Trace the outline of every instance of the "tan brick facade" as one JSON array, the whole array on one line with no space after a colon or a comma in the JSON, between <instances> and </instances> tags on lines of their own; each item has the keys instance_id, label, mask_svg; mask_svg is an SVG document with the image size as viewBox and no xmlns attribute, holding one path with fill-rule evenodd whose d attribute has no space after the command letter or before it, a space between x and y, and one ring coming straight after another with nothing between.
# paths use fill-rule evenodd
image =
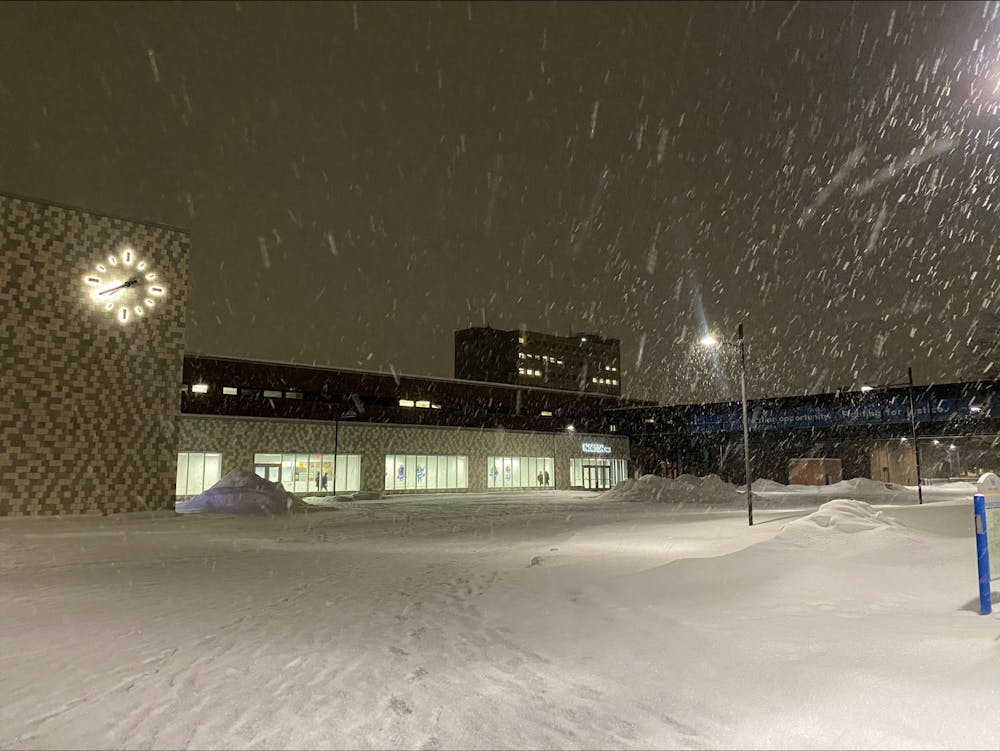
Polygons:
<instances>
[{"instance_id":1,"label":"tan brick facade","mask_svg":"<svg viewBox=\"0 0 1000 751\"><path fill-rule=\"evenodd\" d=\"M178 400L183 356L189 239L181 230L109 217L41 202L0 195L0 386L5 404L0 412L0 515L87 513L105 513L170 507L174 501ZM94 299L95 288L86 286L83 278L127 246L154 271L165 292L153 312L122 323Z\"/></svg>"},{"instance_id":2,"label":"tan brick facade","mask_svg":"<svg viewBox=\"0 0 1000 751\"><path fill-rule=\"evenodd\" d=\"M367 491L384 491L385 455L402 453L467 455L469 459L469 492L487 492L486 460L488 455L555 457L554 485L558 489L570 489L570 459L582 456L583 442L599 442L611 447L612 452L604 458L629 459L629 443L625 437L584 435L575 433L551 433L406 426L345 422L340 423L339 453L361 455L361 489ZM253 469L254 453L333 453L335 426L333 422L182 415L178 451L221 452L223 475L236 468Z\"/></svg>"}]
</instances>

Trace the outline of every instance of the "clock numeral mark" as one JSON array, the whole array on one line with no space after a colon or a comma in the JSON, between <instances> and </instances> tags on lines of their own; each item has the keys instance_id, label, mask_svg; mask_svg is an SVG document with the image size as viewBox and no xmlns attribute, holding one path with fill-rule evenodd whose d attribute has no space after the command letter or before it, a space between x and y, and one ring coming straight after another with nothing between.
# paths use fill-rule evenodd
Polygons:
<instances>
[{"instance_id":1,"label":"clock numeral mark","mask_svg":"<svg viewBox=\"0 0 1000 751\"><path fill-rule=\"evenodd\" d=\"M98 271L103 273L107 271L107 268L102 264L97 264L96 268L97 268Z\"/></svg>"},{"instance_id":2,"label":"clock numeral mark","mask_svg":"<svg viewBox=\"0 0 1000 751\"><path fill-rule=\"evenodd\" d=\"M154 301L148 298L144 301L147 307L154 307L155 305Z\"/></svg>"},{"instance_id":3,"label":"clock numeral mark","mask_svg":"<svg viewBox=\"0 0 1000 751\"><path fill-rule=\"evenodd\" d=\"M126 322L128 319L128 308L122 307L119 313L119 320L122 322Z\"/></svg>"},{"instance_id":4,"label":"clock numeral mark","mask_svg":"<svg viewBox=\"0 0 1000 751\"><path fill-rule=\"evenodd\" d=\"M116 257L112 256L108 256L108 261L111 266L117 266L117 261Z\"/></svg>"},{"instance_id":5,"label":"clock numeral mark","mask_svg":"<svg viewBox=\"0 0 1000 751\"><path fill-rule=\"evenodd\" d=\"M125 249L123 253L123 260L126 265L131 265L133 258L132 249Z\"/></svg>"},{"instance_id":6,"label":"clock numeral mark","mask_svg":"<svg viewBox=\"0 0 1000 751\"><path fill-rule=\"evenodd\" d=\"M134 310L137 316L142 316L144 313L144 309L140 306L135 306Z\"/></svg>"},{"instance_id":7,"label":"clock numeral mark","mask_svg":"<svg viewBox=\"0 0 1000 751\"><path fill-rule=\"evenodd\" d=\"M110 302L106 304L105 308L106 312L112 310L114 306L114 302Z\"/></svg>"},{"instance_id":8,"label":"clock numeral mark","mask_svg":"<svg viewBox=\"0 0 1000 751\"><path fill-rule=\"evenodd\" d=\"M86 277L85 281L88 285L95 286L100 284L101 280L96 277Z\"/></svg>"},{"instance_id":9,"label":"clock numeral mark","mask_svg":"<svg viewBox=\"0 0 1000 751\"><path fill-rule=\"evenodd\" d=\"M153 286L149 288L150 293L156 295L162 295L164 292L163 288L157 286Z\"/></svg>"},{"instance_id":10,"label":"clock numeral mark","mask_svg":"<svg viewBox=\"0 0 1000 751\"><path fill-rule=\"evenodd\" d=\"M138 262L137 269L140 271L144 270L146 266L146 265L145 261Z\"/></svg>"},{"instance_id":11,"label":"clock numeral mark","mask_svg":"<svg viewBox=\"0 0 1000 751\"><path fill-rule=\"evenodd\" d=\"M151 281L156 279L156 274L154 273L150 273L146 275L146 279Z\"/></svg>"}]
</instances>

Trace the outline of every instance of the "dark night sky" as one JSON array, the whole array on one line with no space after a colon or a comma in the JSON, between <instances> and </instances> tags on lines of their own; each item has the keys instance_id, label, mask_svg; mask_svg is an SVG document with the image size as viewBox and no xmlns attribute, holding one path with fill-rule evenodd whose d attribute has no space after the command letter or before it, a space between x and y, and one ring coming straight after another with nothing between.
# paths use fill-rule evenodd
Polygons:
<instances>
[{"instance_id":1,"label":"dark night sky","mask_svg":"<svg viewBox=\"0 0 1000 751\"><path fill-rule=\"evenodd\" d=\"M92 4L0 4L0 190L191 228L188 351L442 376L452 375L452 331L471 324L556 332L593 331L621 338L626 392L671 403L735 395L723 361L712 362L691 346L706 326L731 330L746 315L752 396L903 380L910 364L918 382L971 378L986 372L967 343L984 311L995 312L1000 46L998 4L765 3L719 4Z\"/></svg>"}]
</instances>

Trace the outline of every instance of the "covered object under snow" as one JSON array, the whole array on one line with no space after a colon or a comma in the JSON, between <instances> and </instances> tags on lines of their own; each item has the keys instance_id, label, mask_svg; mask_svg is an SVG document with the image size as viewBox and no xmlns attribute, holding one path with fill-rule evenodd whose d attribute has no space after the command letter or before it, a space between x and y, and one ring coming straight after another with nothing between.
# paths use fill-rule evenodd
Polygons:
<instances>
[{"instance_id":1,"label":"covered object under snow","mask_svg":"<svg viewBox=\"0 0 1000 751\"><path fill-rule=\"evenodd\" d=\"M243 469L235 469L201 494L176 504L175 509L178 513L200 513L268 515L285 514L308 509L308 505L297 496L289 492L278 482L271 482L253 473Z\"/></svg>"}]
</instances>

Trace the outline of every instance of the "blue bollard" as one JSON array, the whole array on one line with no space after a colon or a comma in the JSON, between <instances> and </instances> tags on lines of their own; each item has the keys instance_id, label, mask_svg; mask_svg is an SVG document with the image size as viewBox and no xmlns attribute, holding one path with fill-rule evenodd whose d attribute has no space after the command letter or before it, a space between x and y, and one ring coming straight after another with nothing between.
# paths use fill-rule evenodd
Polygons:
<instances>
[{"instance_id":1,"label":"blue bollard","mask_svg":"<svg viewBox=\"0 0 1000 751\"><path fill-rule=\"evenodd\" d=\"M974 495L974 512L979 582L980 611L982 615L990 614L992 610L991 603L990 573L985 506L985 497L981 495Z\"/></svg>"}]
</instances>

